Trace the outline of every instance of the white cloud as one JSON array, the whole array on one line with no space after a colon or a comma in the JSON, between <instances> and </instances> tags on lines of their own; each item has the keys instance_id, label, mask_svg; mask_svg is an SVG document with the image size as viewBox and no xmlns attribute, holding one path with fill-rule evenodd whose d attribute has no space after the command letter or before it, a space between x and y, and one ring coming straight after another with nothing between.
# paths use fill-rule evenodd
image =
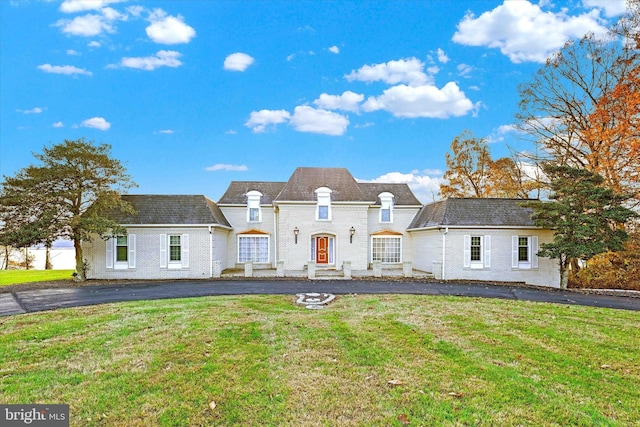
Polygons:
<instances>
[{"instance_id":1,"label":"white cloud","mask_svg":"<svg viewBox=\"0 0 640 427\"><path fill-rule=\"evenodd\" d=\"M66 49L66 54L72 56L77 56L81 55L80 52L77 51L72 49L68 49L67 51Z\"/></svg>"},{"instance_id":2,"label":"white cloud","mask_svg":"<svg viewBox=\"0 0 640 427\"><path fill-rule=\"evenodd\" d=\"M97 48L102 46L100 42L96 41L90 41L87 46L90 47Z\"/></svg>"},{"instance_id":3,"label":"white cloud","mask_svg":"<svg viewBox=\"0 0 640 427\"><path fill-rule=\"evenodd\" d=\"M403 85L394 86L386 90L379 97L369 97L363 105L363 110L368 111L385 110L397 117L408 118L422 117L427 118L441 118L456 117L465 115L474 108L473 104L459 88L455 82L449 82L442 89L429 85L415 87Z\"/></svg>"},{"instance_id":4,"label":"white cloud","mask_svg":"<svg viewBox=\"0 0 640 427\"><path fill-rule=\"evenodd\" d=\"M90 10L97 10L101 9L107 5L113 3L118 3L124 0L64 0L60 6L59 10L65 13L75 13Z\"/></svg>"},{"instance_id":5,"label":"white cloud","mask_svg":"<svg viewBox=\"0 0 640 427\"><path fill-rule=\"evenodd\" d=\"M291 54L289 55L288 55L286 59L289 63L291 61L295 58L295 54Z\"/></svg>"},{"instance_id":6,"label":"white cloud","mask_svg":"<svg viewBox=\"0 0 640 427\"><path fill-rule=\"evenodd\" d=\"M64 127L64 125L62 121L59 121L54 123L53 122L52 127L56 128L60 128Z\"/></svg>"},{"instance_id":7,"label":"white cloud","mask_svg":"<svg viewBox=\"0 0 640 427\"><path fill-rule=\"evenodd\" d=\"M176 68L183 64L178 58L182 55L176 51L159 50L155 56L141 57L125 57L121 59L120 66L151 71L163 66Z\"/></svg>"},{"instance_id":8,"label":"white cloud","mask_svg":"<svg viewBox=\"0 0 640 427\"><path fill-rule=\"evenodd\" d=\"M331 110L341 110L345 111L358 112L359 108L359 103L364 100L364 95L355 93L351 91L346 91L341 95L329 95L325 93L321 94L319 98L313 101L313 103L322 109Z\"/></svg>"},{"instance_id":9,"label":"white cloud","mask_svg":"<svg viewBox=\"0 0 640 427\"><path fill-rule=\"evenodd\" d=\"M422 202L430 202L438 199L440 183L442 182L442 171L436 170L429 170L419 171L415 170L409 173L393 172L387 173L371 180L362 180L358 179L359 182L388 183L406 183L410 188L416 197ZM440 175L438 176L429 176L431 175Z\"/></svg>"},{"instance_id":10,"label":"white cloud","mask_svg":"<svg viewBox=\"0 0 640 427\"><path fill-rule=\"evenodd\" d=\"M145 9L142 6L136 5L132 6L130 6L126 8L126 11L131 15L135 17L139 17Z\"/></svg>"},{"instance_id":11,"label":"white cloud","mask_svg":"<svg viewBox=\"0 0 640 427\"><path fill-rule=\"evenodd\" d=\"M329 111L321 109L317 109L307 106L299 106L294 109L294 113L290 120L290 125L296 130L300 132L304 132L324 134L334 136L339 136L344 134L349 124L349 119L345 116Z\"/></svg>"},{"instance_id":12,"label":"white cloud","mask_svg":"<svg viewBox=\"0 0 640 427\"><path fill-rule=\"evenodd\" d=\"M92 128L104 131L107 130L111 127L111 123L110 123L101 117L92 117L94 118L87 119L81 122L80 126L90 128Z\"/></svg>"},{"instance_id":13,"label":"white cloud","mask_svg":"<svg viewBox=\"0 0 640 427\"><path fill-rule=\"evenodd\" d=\"M609 17L613 17L624 14L627 9L627 0L582 0L583 4L585 8L598 8L604 10L605 16Z\"/></svg>"},{"instance_id":14,"label":"white cloud","mask_svg":"<svg viewBox=\"0 0 640 427\"><path fill-rule=\"evenodd\" d=\"M225 134L232 135L236 135L238 132L232 129L225 131Z\"/></svg>"},{"instance_id":15,"label":"white cloud","mask_svg":"<svg viewBox=\"0 0 640 427\"><path fill-rule=\"evenodd\" d=\"M267 127L275 127L275 125L287 122L291 116L289 112L285 110L269 110L263 109L263 110L251 112L249 120L245 124L245 126L251 128L254 133L260 133L265 132Z\"/></svg>"},{"instance_id":16,"label":"white cloud","mask_svg":"<svg viewBox=\"0 0 640 427\"><path fill-rule=\"evenodd\" d=\"M332 53L337 54L341 53L340 52L340 50L338 46L334 45L327 49Z\"/></svg>"},{"instance_id":17,"label":"white cloud","mask_svg":"<svg viewBox=\"0 0 640 427\"><path fill-rule=\"evenodd\" d=\"M458 75L462 77L466 77L468 78L470 74L473 70L473 67L467 64L462 63L457 65Z\"/></svg>"},{"instance_id":18,"label":"white cloud","mask_svg":"<svg viewBox=\"0 0 640 427\"><path fill-rule=\"evenodd\" d=\"M159 131L156 133L163 134L174 134L175 132L174 130L170 129L164 129Z\"/></svg>"},{"instance_id":19,"label":"white cloud","mask_svg":"<svg viewBox=\"0 0 640 427\"><path fill-rule=\"evenodd\" d=\"M46 108L36 107L33 108L28 110L21 110L19 109L15 111L20 112L24 114L39 114L43 112Z\"/></svg>"},{"instance_id":20,"label":"white cloud","mask_svg":"<svg viewBox=\"0 0 640 427\"><path fill-rule=\"evenodd\" d=\"M405 83L413 86L417 86L425 84L431 81L431 78L425 74L423 70L425 64L417 58L413 57L408 59L394 60L385 63L370 65L365 65L356 71L352 71L350 74L343 76L349 81L361 81L369 83L377 81L382 81L391 84Z\"/></svg>"},{"instance_id":21,"label":"white cloud","mask_svg":"<svg viewBox=\"0 0 640 427\"><path fill-rule=\"evenodd\" d=\"M114 32L112 25L106 21L103 16L91 14L79 16L71 20L64 19L57 21L55 25L62 28L63 33L72 35L90 37L98 35L104 31L109 32Z\"/></svg>"},{"instance_id":22,"label":"white cloud","mask_svg":"<svg viewBox=\"0 0 640 427\"><path fill-rule=\"evenodd\" d=\"M224 61L224 69L231 71L245 71L248 67L254 63L254 58L247 54L239 52L228 55Z\"/></svg>"},{"instance_id":23,"label":"white cloud","mask_svg":"<svg viewBox=\"0 0 640 427\"><path fill-rule=\"evenodd\" d=\"M587 13L575 16L568 16L565 8L557 13L542 10L540 5L532 4L526 0L505 0L503 4L477 17L470 13L466 15L458 25L457 30L452 39L457 43L473 46L484 46L492 48L497 48L513 62L518 63L529 61L534 62L543 62L555 51L561 48L568 39L581 37L588 32L603 34L606 30L601 21L598 10L593 10Z\"/></svg>"},{"instance_id":24,"label":"white cloud","mask_svg":"<svg viewBox=\"0 0 640 427\"><path fill-rule=\"evenodd\" d=\"M445 64L450 60L449 58L441 48L438 48L437 51L437 57L439 62Z\"/></svg>"},{"instance_id":25,"label":"white cloud","mask_svg":"<svg viewBox=\"0 0 640 427\"><path fill-rule=\"evenodd\" d=\"M125 14L123 14L110 7L107 7L100 10L103 15L104 18L110 21L116 20L120 20L124 21L128 20L128 16Z\"/></svg>"},{"instance_id":26,"label":"white cloud","mask_svg":"<svg viewBox=\"0 0 640 427\"><path fill-rule=\"evenodd\" d=\"M248 167L245 165L220 164L219 164L216 164L211 166L205 167L205 170L208 171L247 171Z\"/></svg>"},{"instance_id":27,"label":"white cloud","mask_svg":"<svg viewBox=\"0 0 640 427\"><path fill-rule=\"evenodd\" d=\"M91 72L84 69L78 68L74 66L69 65L59 66L54 66L50 64L43 64L36 67L44 72L58 74L63 74L67 75L80 74L92 76Z\"/></svg>"},{"instance_id":28,"label":"white cloud","mask_svg":"<svg viewBox=\"0 0 640 427\"><path fill-rule=\"evenodd\" d=\"M161 9L155 9L149 16L150 25L146 29L146 33L151 40L157 43L171 45L176 44L189 43L196 34L195 30L184 22L183 18L179 15L176 17L169 15Z\"/></svg>"}]
</instances>

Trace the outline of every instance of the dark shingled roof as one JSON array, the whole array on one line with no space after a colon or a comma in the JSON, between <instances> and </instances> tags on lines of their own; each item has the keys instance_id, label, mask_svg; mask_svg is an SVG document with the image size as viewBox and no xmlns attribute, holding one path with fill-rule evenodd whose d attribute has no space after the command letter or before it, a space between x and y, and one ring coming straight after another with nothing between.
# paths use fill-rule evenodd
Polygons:
<instances>
[{"instance_id":1,"label":"dark shingled roof","mask_svg":"<svg viewBox=\"0 0 640 427\"><path fill-rule=\"evenodd\" d=\"M261 200L261 204L272 204L273 201L287 183L281 182L267 182L245 181L232 181L226 191L217 203L222 204L247 204L247 199L246 194L251 191L258 191L263 194Z\"/></svg>"},{"instance_id":2,"label":"dark shingled roof","mask_svg":"<svg viewBox=\"0 0 640 427\"><path fill-rule=\"evenodd\" d=\"M229 223L216 203L201 195L123 195L122 199L130 203L137 213L133 215L120 212L112 212L109 216L119 223L128 225L139 224L201 224L205 225L216 224L230 227Z\"/></svg>"},{"instance_id":3,"label":"dark shingled roof","mask_svg":"<svg viewBox=\"0 0 640 427\"><path fill-rule=\"evenodd\" d=\"M366 201L370 200L366 197L356 181L347 169L343 168L323 168L299 167L295 171L276 198L275 201L317 201L317 196L314 191L321 187L327 187L332 190L331 197L331 201Z\"/></svg>"},{"instance_id":4,"label":"dark shingled roof","mask_svg":"<svg viewBox=\"0 0 640 427\"><path fill-rule=\"evenodd\" d=\"M420 206L421 202L418 200L410 189L407 184L401 183L358 183L359 186L367 198L367 200L375 200L375 205L380 205L380 200L378 197L379 193L388 192L394 195L394 205L415 205Z\"/></svg>"},{"instance_id":5,"label":"dark shingled roof","mask_svg":"<svg viewBox=\"0 0 640 427\"><path fill-rule=\"evenodd\" d=\"M406 183L358 183L346 168L328 168L298 167L287 182L232 181L218 203L222 205L243 205L247 203L246 193L255 189L263 194L260 204L270 204L274 201L317 201L317 196L314 191L321 187L327 187L332 190L331 201L366 202L380 204L379 194L386 191L394 194L394 204L399 205L421 205Z\"/></svg>"},{"instance_id":6,"label":"dark shingled roof","mask_svg":"<svg viewBox=\"0 0 640 427\"><path fill-rule=\"evenodd\" d=\"M520 199L482 198L452 198L445 200L425 205L416 216L408 228L412 229L441 226L513 226L534 226L532 219L533 209L520 206L524 200Z\"/></svg>"}]
</instances>

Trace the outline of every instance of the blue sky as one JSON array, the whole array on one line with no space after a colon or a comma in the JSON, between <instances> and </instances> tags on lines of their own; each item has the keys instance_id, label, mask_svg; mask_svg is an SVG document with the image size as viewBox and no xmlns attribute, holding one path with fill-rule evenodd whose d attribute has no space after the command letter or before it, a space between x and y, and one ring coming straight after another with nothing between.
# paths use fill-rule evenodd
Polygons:
<instances>
[{"instance_id":1,"label":"blue sky","mask_svg":"<svg viewBox=\"0 0 640 427\"><path fill-rule=\"evenodd\" d=\"M445 169L445 155L453 138L466 129L489 139L494 159L508 154L508 147L524 151L527 145L512 129L518 101L518 85L527 82L548 56L567 40L591 31L600 32L625 10L624 0L316 1L234 1L2 0L0 4L0 174L9 175L34 162L32 152L41 152L43 146L81 137L113 145L113 155L124 162L139 187L130 192L138 194L203 194L217 201L231 180L286 181L297 166L347 167L358 180L408 183L422 202L432 201Z\"/></svg>"}]
</instances>

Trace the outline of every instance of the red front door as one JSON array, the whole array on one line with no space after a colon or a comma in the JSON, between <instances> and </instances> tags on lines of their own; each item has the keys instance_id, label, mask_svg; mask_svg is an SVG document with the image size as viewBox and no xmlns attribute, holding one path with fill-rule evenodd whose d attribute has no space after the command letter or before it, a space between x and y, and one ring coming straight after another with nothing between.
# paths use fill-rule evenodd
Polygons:
<instances>
[{"instance_id":1,"label":"red front door","mask_svg":"<svg viewBox=\"0 0 640 427\"><path fill-rule=\"evenodd\" d=\"M325 236L320 237L316 237L316 264L329 264L329 238Z\"/></svg>"}]
</instances>

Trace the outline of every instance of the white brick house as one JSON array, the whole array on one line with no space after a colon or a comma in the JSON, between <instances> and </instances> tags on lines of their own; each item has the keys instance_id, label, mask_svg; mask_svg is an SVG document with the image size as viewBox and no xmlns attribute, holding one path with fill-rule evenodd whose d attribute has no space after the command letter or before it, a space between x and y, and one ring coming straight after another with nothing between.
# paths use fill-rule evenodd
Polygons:
<instances>
[{"instance_id":1,"label":"white brick house","mask_svg":"<svg viewBox=\"0 0 640 427\"><path fill-rule=\"evenodd\" d=\"M436 278L523 282L545 286L559 287L559 274L556 262L535 256L540 244L552 240L553 232L535 227L531 221L531 210L520 206L517 199L452 199L422 206L406 184L358 183L345 168L298 168L287 182L233 181L217 203L202 196L134 195L123 196L137 211L136 215L113 215L128 230L128 235L84 244L89 278L116 279L163 279L219 277L221 271L228 268L242 268L250 263L252 269L276 269L280 272L299 272L321 270L352 271L366 276L373 268L408 272L413 269L432 273Z\"/></svg>"}]
</instances>

